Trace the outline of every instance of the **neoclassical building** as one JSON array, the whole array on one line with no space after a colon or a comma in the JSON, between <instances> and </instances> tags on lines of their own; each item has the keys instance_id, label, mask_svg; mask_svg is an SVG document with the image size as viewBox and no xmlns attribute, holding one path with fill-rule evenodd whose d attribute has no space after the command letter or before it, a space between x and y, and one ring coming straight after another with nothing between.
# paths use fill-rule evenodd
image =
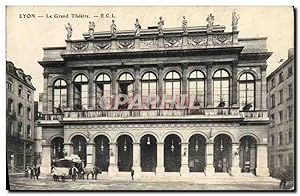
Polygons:
<instances>
[{"instance_id":1,"label":"neoclassical building","mask_svg":"<svg viewBox=\"0 0 300 196\"><path fill-rule=\"evenodd\" d=\"M44 58L39 63L44 69L44 87L43 110L44 120L40 121L43 139L42 170L48 173L52 162L66 155L76 154L82 159L87 167L96 165L111 176L116 176L133 168L137 175L145 173L164 176L176 173L181 177L195 173L210 175L218 173L227 173L234 176L248 173L259 176L268 176L268 130L269 120L266 105L266 61L271 54L266 47L266 38L238 38L239 31L225 32L225 26L215 25L210 33L205 26L188 27L185 31L181 27L160 29L154 28L142 29L138 35L132 30L123 30L115 32L94 32L84 33L81 40L66 40L66 47L44 47ZM154 94L167 99L174 98L172 102L167 102L162 107L158 103L150 104L148 108L130 107L127 103L115 105L117 94L127 94L129 102L133 100L135 95L139 95L143 103L147 103L147 96ZM196 98L190 103L198 109L178 106L181 101L180 94L184 94ZM102 106L103 97L106 105L112 105L111 109Z\"/></svg>"}]
</instances>

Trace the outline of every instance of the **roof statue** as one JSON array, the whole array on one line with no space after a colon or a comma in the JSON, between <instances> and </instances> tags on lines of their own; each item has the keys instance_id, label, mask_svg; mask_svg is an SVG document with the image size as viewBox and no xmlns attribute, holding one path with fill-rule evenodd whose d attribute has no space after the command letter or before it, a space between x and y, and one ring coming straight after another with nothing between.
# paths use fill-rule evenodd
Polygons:
<instances>
[{"instance_id":1,"label":"roof statue","mask_svg":"<svg viewBox=\"0 0 300 196\"><path fill-rule=\"evenodd\" d=\"M188 23L184 15L183 18L182 23L183 33L185 34L189 33L187 31L187 23Z\"/></svg>"},{"instance_id":2,"label":"roof statue","mask_svg":"<svg viewBox=\"0 0 300 196\"><path fill-rule=\"evenodd\" d=\"M137 18L136 21L134 25L135 25L135 36L139 36L141 31L141 26Z\"/></svg>"},{"instance_id":3,"label":"roof statue","mask_svg":"<svg viewBox=\"0 0 300 196\"><path fill-rule=\"evenodd\" d=\"M237 13L235 9L234 9L232 13L232 29L233 33L235 31L237 31L238 23L239 18L240 20L240 15L238 14Z\"/></svg>"},{"instance_id":4,"label":"roof statue","mask_svg":"<svg viewBox=\"0 0 300 196\"><path fill-rule=\"evenodd\" d=\"M210 33L213 31L214 16L210 13L207 18L206 20L208 24L207 25L207 32Z\"/></svg>"},{"instance_id":5,"label":"roof statue","mask_svg":"<svg viewBox=\"0 0 300 196\"><path fill-rule=\"evenodd\" d=\"M67 32L67 40L70 40L72 36L72 30L73 32L72 27L69 22L66 26L65 24L65 28Z\"/></svg>"},{"instance_id":6,"label":"roof statue","mask_svg":"<svg viewBox=\"0 0 300 196\"><path fill-rule=\"evenodd\" d=\"M163 29L164 21L160 15L158 25L158 29L159 35L163 35Z\"/></svg>"},{"instance_id":7,"label":"roof statue","mask_svg":"<svg viewBox=\"0 0 300 196\"><path fill-rule=\"evenodd\" d=\"M90 39L94 39L94 33L95 27L95 23L90 21L89 24L89 31L88 29L89 37Z\"/></svg>"},{"instance_id":8,"label":"roof statue","mask_svg":"<svg viewBox=\"0 0 300 196\"><path fill-rule=\"evenodd\" d=\"M112 23L110 27L111 32L111 36L114 38L118 36L116 34L117 28L117 27L115 23L114 24L114 20L112 20Z\"/></svg>"}]
</instances>

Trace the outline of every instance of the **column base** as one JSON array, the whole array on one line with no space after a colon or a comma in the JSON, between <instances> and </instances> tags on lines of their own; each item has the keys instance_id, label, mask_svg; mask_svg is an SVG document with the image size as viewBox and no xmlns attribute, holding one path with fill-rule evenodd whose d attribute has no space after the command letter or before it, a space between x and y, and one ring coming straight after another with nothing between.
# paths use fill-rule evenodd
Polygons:
<instances>
[{"instance_id":1,"label":"column base","mask_svg":"<svg viewBox=\"0 0 300 196\"><path fill-rule=\"evenodd\" d=\"M108 175L109 177L116 176L118 172L118 167L116 166L109 166L108 169Z\"/></svg>"},{"instance_id":2,"label":"column base","mask_svg":"<svg viewBox=\"0 0 300 196\"><path fill-rule=\"evenodd\" d=\"M256 168L256 174L257 176L266 177L270 176L269 168Z\"/></svg>"},{"instance_id":3,"label":"column base","mask_svg":"<svg viewBox=\"0 0 300 196\"><path fill-rule=\"evenodd\" d=\"M206 176L211 176L215 174L215 168L213 167L206 167L204 172Z\"/></svg>"},{"instance_id":4,"label":"column base","mask_svg":"<svg viewBox=\"0 0 300 196\"><path fill-rule=\"evenodd\" d=\"M163 167L156 167L156 172L155 172L157 176L163 176L165 171L165 168Z\"/></svg>"},{"instance_id":5,"label":"column base","mask_svg":"<svg viewBox=\"0 0 300 196\"><path fill-rule=\"evenodd\" d=\"M141 174L141 167L137 166L138 167L132 167L132 168L134 171L134 175L136 178L140 178Z\"/></svg>"},{"instance_id":6,"label":"column base","mask_svg":"<svg viewBox=\"0 0 300 196\"><path fill-rule=\"evenodd\" d=\"M45 174L46 175L51 173L51 168L52 167L48 166L41 165L40 170L41 174Z\"/></svg>"},{"instance_id":7,"label":"column base","mask_svg":"<svg viewBox=\"0 0 300 196\"><path fill-rule=\"evenodd\" d=\"M189 176L189 167L187 166L181 166L180 171L180 175L183 176Z\"/></svg>"},{"instance_id":8,"label":"column base","mask_svg":"<svg viewBox=\"0 0 300 196\"><path fill-rule=\"evenodd\" d=\"M235 176L239 176L241 173L241 169L238 167L231 167L231 170L230 175Z\"/></svg>"}]
</instances>

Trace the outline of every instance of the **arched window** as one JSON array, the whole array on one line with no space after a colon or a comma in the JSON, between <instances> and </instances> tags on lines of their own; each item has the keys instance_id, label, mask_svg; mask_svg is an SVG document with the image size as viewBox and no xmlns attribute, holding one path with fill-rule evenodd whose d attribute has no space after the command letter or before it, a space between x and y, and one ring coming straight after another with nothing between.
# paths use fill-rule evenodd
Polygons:
<instances>
[{"instance_id":1,"label":"arched window","mask_svg":"<svg viewBox=\"0 0 300 196\"><path fill-rule=\"evenodd\" d=\"M83 110L88 108L88 80L86 76L82 74L78 74L74 80L74 109L77 110Z\"/></svg>"},{"instance_id":2,"label":"arched window","mask_svg":"<svg viewBox=\"0 0 300 196\"><path fill-rule=\"evenodd\" d=\"M190 75L188 79L189 83L189 97L193 99L194 99L194 106L198 106L203 107L205 106L205 89L204 78L205 80L203 73L200 71L193 71Z\"/></svg>"},{"instance_id":3,"label":"arched window","mask_svg":"<svg viewBox=\"0 0 300 196\"><path fill-rule=\"evenodd\" d=\"M20 103L18 105L18 114L19 116L23 116L23 105L24 104Z\"/></svg>"},{"instance_id":4,"label":"arched window","mask_svg":"<svg viewBox=\"0 0 300 196\"><path fill-rule=\"evenodd\" d=\"M157 79L156 75L151 72L146 72L142 77L141 87L142 91L142 103L147 105L150 104L151 100L155 98L153 97L156 96L157 92ZM155 108L156 106L157 105L152 105L148 108Z\"/></svg>"},{"instance_id":5,"label":"arched window","mask_svg":"<svg viewBox=\"0 0 300 196\"><path fill-rule=\"evenodd\" d=\"M239 91L240 101L239 99L240 105L240 109L243 110L247 111L250 110L254 110L255 106L255 81L254 76L250 73L245 73L241 75L239 82Z\"/></svg>"},{"instance_id":6,"label":"arched window","mask_svg":"<svg viewBox=\"0 0 300 196\"><path fill-rule=\"evenodd\" d=\"M213 77L214 93L214 107L228 107L229 105L229 86L230 78L228 72L222 69L217 71L216 71Z\"/></svg>"},{"instance_id":7,"label":"arched window","mask_svg":"<svg viewBox=\"0 0 300 196\"><path fill-rule=\"evenodd\" d=\"M126 72L121 75L120 74L119 81L119 86L118 93L120 94L127 95L128 97L128 102L123 105L121 105L120 104L119 109L127 109L128 106L131 101L132 101L134 93L134 79L131 74Z\"/></svg>"},{"instance_id":8,"label":"arched window","mask_svg":"<svg viewBox=\"0 0 300 196\"><path fill-rule=\"evenodd\" d=\"M96 108L99 109L103 109L107 106L110 106L111 102L111 80L109 76L106 74L102 73L100 74L99 74L95 81L96 89Z\"/></svg>"},{"instance_id":9,"label":"arched window","mask_svg":"<svg viewBox=\"0 0 300 196\"><path fill-rule=\"evenodd\" d=\"M56 80L53 86L53 111L59 113L61 112L62 108L68 107L67 106L67 85L65 81L61 79L57 79L59 80Z\"/></svg>"},{"instance_id":10,"label":"arched window","mask_svg":"<svg viewBox=\"0 0 300 196\"><path fill-rule=\"evenodd\" d=\"M166 75L165 80L165 90L166 100L172 100L172 104L176 104L174 105L180 104L180 100L181 84L181 80L180 76L177 72L173 71L171 71ZM173 106L169 104L166 104L166 108L173 108Z\"/></svg>"}]
</instances>

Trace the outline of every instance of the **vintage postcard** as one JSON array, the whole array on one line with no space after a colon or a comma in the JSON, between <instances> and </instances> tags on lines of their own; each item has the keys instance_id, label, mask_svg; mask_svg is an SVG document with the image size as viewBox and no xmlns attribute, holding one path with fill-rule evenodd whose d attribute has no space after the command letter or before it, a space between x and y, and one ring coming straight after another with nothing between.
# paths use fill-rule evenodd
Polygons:
<instances>
[{"instance_id":1,"label":"vintage postcard","mask_svg":"<svg viewBox=\"0 0 300 196\"><path fill-rule=\"evenodd\" d=\"M6 6L6 140L8 189L12 191L121 191L295 191L295 113L294 18L294 6L268 7L217 6L213 7L187 6L168 7L158 6L147 7L139 6L76 7L70 6Z\"/></svg>"}]
</instances>

